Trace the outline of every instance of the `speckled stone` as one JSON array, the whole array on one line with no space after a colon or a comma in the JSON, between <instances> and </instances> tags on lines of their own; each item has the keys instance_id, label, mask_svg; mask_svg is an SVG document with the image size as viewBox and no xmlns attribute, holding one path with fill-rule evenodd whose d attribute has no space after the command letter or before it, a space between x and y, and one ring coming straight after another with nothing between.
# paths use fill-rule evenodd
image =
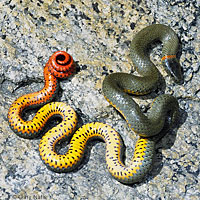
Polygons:
<instances>
[{"instance_id":1,"label":"speckled stone","mask_svg":"<svg viewBox=\"0 0 200 200\"><path fill-rule=\"evenodd\" d=\"M0 178L0 199L77 199L81 200L92 199L106 200L125 199L129 200L154 199L196 200L200 198L199 170L200 154L200 141L199 137L200 127L200 83L200 35L199 28L200 24L199 15L199 1L174 0L130 1L114 1L98 0L94 1L82 0L61 1L57 0L36 1L20 0L1 0L0 5L0 112ZM174 95L178 100L181 108L180 119L176 127L167 134L157 145L156 156L152 170L143 182L129 186L120 183L113 179L106 169L105 158L105 143L94 141L89 143L85 158L80 167L73 172L60 174L49 171L41 162L38 151L39 140L27 140L17 137L8 126L7 115L9 107L14 100L21 95L39 90L43 87L43 67L52 53L58 50L64 50L71 54L77 64L77 73L68 79L60 82L61 90L56 100L65 102L75 109L79 117L79 126L89 122L98 121L108 123L120 133L126 146L126 163L128 164L133 154L133 149L137 136L131 132L125 121L108 103L103 97L101 87L103 78L108 74L115 72L134 72L134 68L129 57L129 49L132 38L138 31L153 23L161 23L171 26L178 35L181 43L180 54L180 61L184 76L184 85L175 85L166 73L160 63L161 46L156 47L151 53L151 58L161 72L166 82L165 92ZM148 100L137 100L143 110L148 109L152 99ZM31 117L35 112L31 112Z\"/></svg>"}]
</instances>

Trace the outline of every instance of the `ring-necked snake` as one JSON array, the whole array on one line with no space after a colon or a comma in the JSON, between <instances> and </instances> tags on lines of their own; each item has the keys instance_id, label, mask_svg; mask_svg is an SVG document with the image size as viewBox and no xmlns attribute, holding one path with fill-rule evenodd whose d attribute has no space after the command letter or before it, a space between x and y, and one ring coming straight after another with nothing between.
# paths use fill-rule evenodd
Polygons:
<instances>
[{"instance_id":1,"label":"ring-necked snake","mask_svg":"<svg viewBox=\"0 0 200 200\"><path fill-rule=\"evenodd\" d=\"M62 120L60 124L50 130L42 137L39 148L41 158L48 168L57 172L64 172L73 170L80 162L83 157L85 147L89 139L97 137L103 139L106 144L106 157L107 167L112 176L121 182L126 183L132 183L140 181L150 169L152 162L155 143L157 137L152 137L148 138L145 136L150 136L158 134L163 126L166 114L170 111L173 118L178 110L178 105L177 101L174 97L167 95L160 96L155 100L151 111L147 117L142 114L138 106L125 92L129 92L139 94L148 93L155 87L157 80L151 83L152 87L147 90L143 79L132 75L128 75L124 73L117 73L107 76L103 82L103 91L106 98L110 103L120 111L133 129L141 136L136 144L133 158L129 166L125 166L122 161L122 141L119 134L112 128L108 125L97 122L84 125L76 131L72 137L68 151L65 155L58 154L55 150L55 145L62 139L70 136L74 132L77 121L76 113L72 108L61 102L46 103L52 100L58 88L57 78L64 78L73 73L74 71L73 59L70 55L64 52L56 52L49 60L44 69L45 86L41 91L25 95L17 99L11 106L8 113L9 124L16 134L24 138L35 138L42 130L46 123L52 116L57 115L61 116ZM166 45L168 40L173 37L177 38L173 31L168 27L161 25L151 25L159 27L164 33L153 33L151 26L138 33L131 43L131 51L132 57L137 57L138 62L142 64L141 69L138 65L138 71L147 77L155 76L156 69L152 64L144 66L142 63L150 62L147 56L142 57L138 51L134 52L134 46L139 42L137 38L141 41L140 36L146 31L146 35L149 31L154 38L148 39L146 46L143 42L143 48L141 52L145 51L148 44L155 39L166 40ZM32 120L28 121L24 121L21 117L22 112L26 107L44 105L36 114ZM174 72L174 76L177 80L181 77L175 67L174 55L177 53L172 51L172 53L164 55L163 60L166 64L168 68ZM139 79L140 84L143 84L143 89L137 88L138 83L134 79ZM161 122L155 122L158 118ZM132 122L137 124L132 126ZM149 68L154 70L153 73ZM133 55L137 52L137 56ZM57 77L57 70L59 75Z\"/></svg>"}]
</instances>

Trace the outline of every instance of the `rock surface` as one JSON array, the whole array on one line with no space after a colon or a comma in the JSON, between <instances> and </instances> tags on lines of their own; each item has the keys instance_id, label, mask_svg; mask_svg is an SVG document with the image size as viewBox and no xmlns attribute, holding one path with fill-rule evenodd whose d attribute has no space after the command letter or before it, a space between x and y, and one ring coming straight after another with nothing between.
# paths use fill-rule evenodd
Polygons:
<instances>
[{"instance_id":1,"label":"rock surface","mask_svg":"<svg viewBox=\"0 0 200 200\"><path fill-rule=\"evenodd\" d=\"M68 1L40 0L36 1L20 0L1 0L0 5L0 109L0 178L0 199L78 199L82 200L91 199L131 199L182 199L195 200L200 199L199 169L200 155L200 139L199 135L200 129L200 83L200 37L199 5L196 0L186 1L155 0L149 1L118 1L102 1L74 0ZM184 79L184 85L175 85L168 76L160 64L161 46L156 47L151 53L151 58L158 67L165 79L166 83L165 93L171 94L178 98L181 110L180 119L175 129L171 130L158 144L153 168L144 181L130 186L124 185L113 179L107 171L105 161L105 143L95 141L89 143L85 158L80 168L71 173L64 173L60 174L49 171L41 162L38 151L39 140L27 140L17 137L10 129L7 120L7 114L9 107L14 100L21 95L38 90L43 87L43 67L52 53L58 50L64 50L72 55L77 64L77 73L69 79L61 81L60 85L62 89L57 100L65 102L74 108L79 116L79 126L88 122L99 121L109 124L120 133L126 146L126 159L128 164L133 154L133 148L137 137L130 130L125 121L108 103L104 98L101 89L102 81L106 74L121 71L129 73L135 71L129 56L129 50L131 39L138 31L153 23L161 23L171 26L178 35L181 43L180 54L180 62L183 69ZM153 99L138 101L143 109L148 108Z\"/></svg>"}]
</instances>

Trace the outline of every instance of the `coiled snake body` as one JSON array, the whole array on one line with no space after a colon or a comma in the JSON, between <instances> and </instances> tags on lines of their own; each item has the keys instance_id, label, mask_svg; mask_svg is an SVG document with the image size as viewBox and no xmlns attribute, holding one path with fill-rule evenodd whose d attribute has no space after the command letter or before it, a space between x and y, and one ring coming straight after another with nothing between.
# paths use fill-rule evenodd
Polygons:
<instances>
[{"instance_id":1,"label":"coiled snake body","mask_svg":"<svg viewBox=\"0 0 200 200\"><path fill-rule=\"evenodd\" d=\"M149 147L143 151L143 145L140 146L143 155L136 161L141 163L137 172L127 182L136 182L141 179L141 175L138 171L142 171L142 176L144 176L151 166L155 144L160 137L160 133L164 126L165 120L167 115L170 114L172 124L177 118L177 116L179 107L176 98L170 95L160 95L154 100L152 106L146 116L141 111L137 103L127 93L138 95L143 95L148 93L155 89L159 81L160 76L159 72L148 56L147 49L151 43L158 40L163 43L162 56L162 63L167 71L176 83L182 83L182 76L180 66L176 56L179 43L178 39L174 31L170 27L159 24L154 24L143 29L134 37L131 43L130 53L133 63L136 67L137 71L141 76L137 76L125 73L114 73L105 77L102 88L104 95L108 102L120 112L126 120L131 129L140 136L138 143L141 140L146 140L145 145Z\"/></svg>"},{"instance_id":2,"label":"coiled snake body","mask_svg":"<svg viewBox=\"0 0 200 200\"><path fill-rule=\"evenodd\" d=\"M73 58L65 52L56 52L49 60L44 69L45 86L41 91L19 97L11 106L8 113L8 120L11 127L18 136L25 138L32 138L37 137L44 127L47 122L52 116L57 115L61 116L62 120L60 124L48 131L42 138L39 146L39 150L41 158L47 167L56 172L63 172L70 171L77 167L84 155L84 150L88 140L95 137L103 139L106 144L106 159L107 167L112 176L121 182L130 184L141 180L149 170L151 166L154 153L154 148L157 137L150 137L159 133L163 126L166 114L170 111L173 119L178 110L178 104L176 99L172 96L166 95L159 96L154 102L151 111L147 117L140 111L139 106L125 92L141 94L150 92L155 87L158 80L157 70L152 64L147 56L139 53L139 50L134 49L142 39L139 37L144 33L153 32L152 26L158 26L164 32L159 35L151 33L154 38L150 40L165 38L166 42L171 38L178 43L177 38L173 31L168 27L161 25L152 25L139 33L132 42L131 47L132 58L141 64L138 68L139 73L147 77L149 82L152 81L151 84L145 83L144 78L137 77L129 74L121 73L115 73L107 76L103 82L102 90L107 100L117 109L121 112L132 129L141 136L136 144L133 158L129 166L125 166L122 161L122 141L120 135L112 128L108 125L97 122L84 125L76 131L72 137L68 151L64 155L58 154L55 150L55 146L61 139L70 137L74 131L77 121L77 117L75 112L72 108L61 102L56 102L48 103L55 95L58 88L58 83L57 78L65 78L74 72ZM171 53L164 55L163 60L167 67L175 73L173 74L176 80L180 79L179 71L174 69L176 61L174 56L176 51ZM28 121L24 121L21 116L23 110L31 106L39 106L44 105L36 114L32 120ZM140 48L141 52L145 51L148 44L143 44L143 48ZM143 63L146 63L145 67Z\"/></svg>"}]
</instances>

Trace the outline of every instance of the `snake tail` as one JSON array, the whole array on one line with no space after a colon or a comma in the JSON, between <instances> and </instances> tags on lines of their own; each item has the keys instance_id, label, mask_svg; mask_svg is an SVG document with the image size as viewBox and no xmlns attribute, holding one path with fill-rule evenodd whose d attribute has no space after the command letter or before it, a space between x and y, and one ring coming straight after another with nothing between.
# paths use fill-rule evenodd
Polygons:
<instances>
[{"instance_id":1,"label":"snake tail","mask_svg":"<svg viewBox=\"0 0 200 200\"><path fill-rule=\"evenodd\" d=\"M108 125L98 122L86 124L81 127L74 133L70 142L68 151L64 154L57 154L55 151L55 147L56 143L60 141L64 137L69 137L73 128L73 122L71 114L64 113L69 111L67 107L63 113L66 116L63 120L60 125L60 132L56 132L52 129L44 135L40 143L39 148L41 158L47 167L52 170L56 172L66 172L71 171L77 167L80 163L83 157L85 148L89 139L100 138L106 143L106 161L108 170L114 178L123 183L131 184L140 181L146 175L150 168L152 163L155 142L149 139L141 137L136 143L134 155L129 165L127 167L122 161L122 152L123 143L119 134L112 128ZM70 121L66 118L71 118Z\"/></svg>"},{"instance_id":2,"label":"snake tail","mask_svg":"<svg viewBox=\"0 0 200 200\"><path fill-rule=\"evenodd\" d=\"M44 86L40 91L24 95L15 100L9 108L8 117L9 124L12 130L19 136L25 138L34 138L38 136L45 125L47 121L51 115L50 111L46 113L44 117L41 111L37 113L33 119L29 121L24 121L22 118L22 112L26 109L32 107L36 107L41 106L49 102L54 98L57 93L59 86L58 78L65 78L69 76L74 73L75 69L75 65L74 65L72 57L67 53L63 51L57 51L52 55L47 63L44 68L44 78L45 82Z\"/></svg>"}]
</instances>

